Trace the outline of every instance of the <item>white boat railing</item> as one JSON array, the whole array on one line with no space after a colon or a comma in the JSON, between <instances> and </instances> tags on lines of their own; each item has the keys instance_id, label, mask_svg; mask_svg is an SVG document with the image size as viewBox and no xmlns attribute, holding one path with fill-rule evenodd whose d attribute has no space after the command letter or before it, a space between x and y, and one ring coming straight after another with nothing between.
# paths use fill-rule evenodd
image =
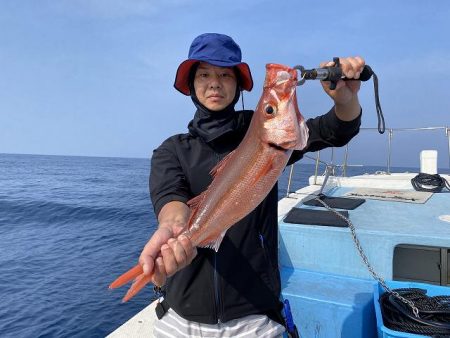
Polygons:
<instances>
[{"instance_id":1,"label":"white boat railing","mask_svg":"<svg viewBox=\"0 0 450 338\"><path fill-rule=\"evenodd\" d=\"M386 161L387 163L386 174L390 174L391 172L392 155L393 141L394 134L398 133L409 132L418 132L443 130L447 139L448 163L450 169L450 127L445 126L443 127L433 127L411 128L386 128L387 142L388 143L387 150L387 156ZM326 165L327 167L331 166L333 168L338 167L342 167L342 176L345 177L347 176L347 168L353 165L348 165L349 143L345 147L344 156L344 160L342 165L334 165L334 148L331 148L331 158L330 163L326 163L320 159L320 151L316 152L315 164L314 183L317 184L317 178L319 175L319 164L322 163ZM295 164L291 165L287 189L287 194L289 197L291 183L294 170L294 165ZM374 131L378 132L378 128L361 128L359 132L370 132Z\"/></svg>"}]
</instances>

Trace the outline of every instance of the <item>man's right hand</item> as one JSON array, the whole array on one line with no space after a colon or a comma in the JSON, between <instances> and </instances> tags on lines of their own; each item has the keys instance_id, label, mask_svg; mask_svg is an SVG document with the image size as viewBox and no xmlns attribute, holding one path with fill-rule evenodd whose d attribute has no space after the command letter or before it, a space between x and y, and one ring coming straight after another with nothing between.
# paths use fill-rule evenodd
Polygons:
<instances>
[{"instance_id":1,"label":"man's right hand","mask_svg":"<svg viewBox=\"0 0 450 338\"><path fill-rule=\"evenodd\" d=\"M186 236L180 234L183 230L189 216L190 210L186 204L179 202L170 202L162 208L158 218L160 224L158 228L145 246L139 258L139 262L143 267L144 273L148 275L154 272L152 279L153 283L158 286L164 285L166 279L189 264L197 254L197 250Z\"/></svg>"}]
</instances>

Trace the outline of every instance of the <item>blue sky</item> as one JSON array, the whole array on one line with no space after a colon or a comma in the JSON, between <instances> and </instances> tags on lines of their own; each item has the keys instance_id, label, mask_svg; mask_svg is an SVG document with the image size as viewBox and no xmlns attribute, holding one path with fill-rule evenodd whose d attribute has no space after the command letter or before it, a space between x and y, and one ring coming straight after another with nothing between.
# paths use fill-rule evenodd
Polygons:
<instances>
[{"instance_id":1,"label":"blue sky","mask_svg":"<svg viewBox=\"0 0 450 338\"><path fill-rule=\"evenodd\" d=\"M243 58L251 67L255 82L253 92L245 94L246 108L254 108L261 93L265 64L271 62L312 67L335 56L362 55L379 76L381 101L388 128L434 126L450 126L450 2L446 0L416 1L268 1L106 0L0 0L0 153L17 153L131 157L150 157L152 150L171 134L184 132L194 110L191 101L172 88L177 65L186 58L189 46L194 37L205 32L218 32L231 35L243 49ZM439 149L440 167L448 167L446 136L443 131L421 137L408 133L395 134L394 165L416 165L420 148ZM298 88L299 107L306 118L315 116L328 110L332 103L315 81ZM360 136L351 159L353 163L370 163L383 157L386 146L386 137L373 134L367 138ZM360 100L364 110L363 127L377 127L372 82L366 82L361 89ZM407 153L406 146L412 146L414 150Z\"/></svg>"}]
</instances>

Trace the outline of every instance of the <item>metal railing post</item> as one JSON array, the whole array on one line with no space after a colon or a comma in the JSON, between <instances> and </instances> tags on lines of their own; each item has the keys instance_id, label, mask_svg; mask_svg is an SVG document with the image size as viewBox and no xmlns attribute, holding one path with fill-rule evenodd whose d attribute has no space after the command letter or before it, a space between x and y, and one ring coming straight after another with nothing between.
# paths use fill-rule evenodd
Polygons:
<instances>
[{"instance_id":1,"label":"metal railing post","mask_svg":"<svg viewBox=\"0 0 450 338\"><path fill-rule=\"evenodd\" d=\"M390 174L391 172L391 157L392 145L393 129L391 128L389 129L388 138L388 154L387 169L387 173Z\"/></svg>"},{"instance_id":2,"label":"metal railing post","mask_svg":"<svg viewBox=\"0 0 450 338\"><path fill-rule=\"evenodd\" d=\"M319 162L320 158L320 151L317 151L316 161L315 168L314 181L314 185L318 184L317 183L318 171Z\"/></svg>"},{"instance_id":3,"label":"metal railing post","mask_svg":"<svg viewBox=\"0 0 450 338\"><path fill-rule=\"evenodd\" d=\"M445 130L446 134L446 135L448 139L448 158L449 170L450 168L450 128L448 127L447 126Z\"/></svg>"},{"instance_id":4,"label":"metal railing post","mask_svg":"<svg viewBox=\"0 0 450 338\"><path fill-rule=\"evenodd\" d=\"M290 168L290 172L288 182L286 197L289 197L290 191L291 181L293 173L294 168L294 164L295 163L291 164Z\"/></svg>"},{"instance_id":5,"label":"metal railing post","mask_svg":"<svg viewBox=\"0 0 450 338\"><path fill-rule=\"evenodd\" d=\"M344 158L343 171L343 177L347 177L346 172L347 167L348 163L349 144L347 144L345 148Z\"/></svg>"}]
</instances>

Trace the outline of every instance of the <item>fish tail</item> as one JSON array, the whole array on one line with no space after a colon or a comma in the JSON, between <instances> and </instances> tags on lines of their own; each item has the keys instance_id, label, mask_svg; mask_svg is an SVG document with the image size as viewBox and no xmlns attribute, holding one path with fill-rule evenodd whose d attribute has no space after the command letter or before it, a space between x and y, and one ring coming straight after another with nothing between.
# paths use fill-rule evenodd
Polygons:
<instances>
[{"instance_id":1,"label":"fish tail","mask_svg":"<svg viewBox=\"0 0 450 338\"><path fill-rule=\"evenodd\" d=\"M151 281L152 275L148 275L140 274L142 275L138 276L122 300L122 302L126 302L133 297L147 284Z\"/></svg>"},{"instance_id":2,"label":"fish tail","mask_svg":"<svg viewBox=\"0 0 450 338\"><path fill-rule=\"evenodd\" d=\"M138 264L120 276L108 286L110 287L108 288L112 289L120 287L131 281L135 279L142 274L143 274L143 270L142 265Z\"/></svg>"}]
</instances>

